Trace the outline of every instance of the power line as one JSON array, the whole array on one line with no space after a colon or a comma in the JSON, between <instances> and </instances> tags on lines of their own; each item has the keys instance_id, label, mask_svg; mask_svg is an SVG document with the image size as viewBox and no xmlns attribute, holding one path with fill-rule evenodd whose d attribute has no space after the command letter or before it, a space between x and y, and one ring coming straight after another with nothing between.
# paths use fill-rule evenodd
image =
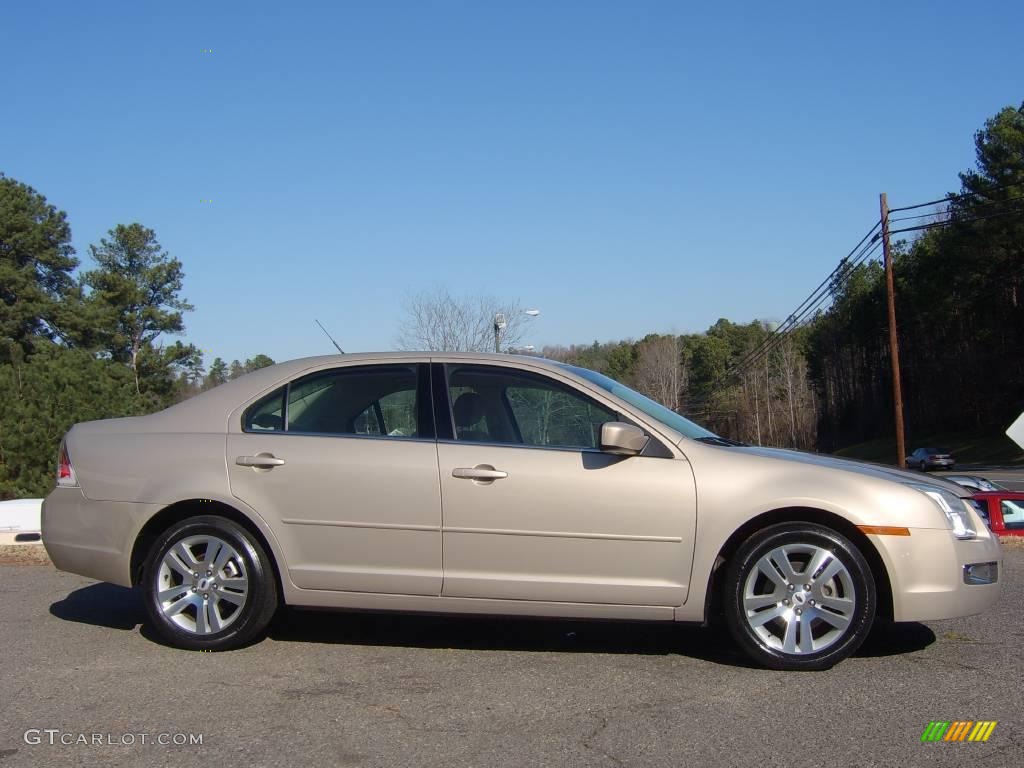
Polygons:
<instances>
[{"instance_id":1,"label":"power line","mask_svg":"<svg viewBox=\"0 0 1024 768\"><path fill-rule=\"evenodd\" d=\"M858 250L871 238L871 242L876 242L878 237L877 231L882 224L879 220L868 232L846 257L840 260L837 266L790 315L786 323L796 315L800 313L808 303L813 300L820 291L830 285L837 275L842 272L851 259ZM737 363L731 366L731 370L745 365L748 358L758 353L759 347L749 353ZM771 333L777 333L778 328ZM762 342L762 347L767 341Z\"/></svg>"},{"instance_id":2,"label":"power line","mask_svg":"<svg viewBox=\"0 0 1024 768\"><path fill-rule=\"evenodd\" d=\"M846 280L853 271L878 249L880 242L877 237L873 237L855 256L844 258L832 273L798 306L796 310L757 347L732 366L726 374L731 374L748 367L761 358L772 343L774 337L781 336L797 326L810 314L818 309L830 295L834 295L836 282ZM872 233L861 240L860 246Z\"/></svg>"},{"instance_id":3,"label":"power line","mask_svg":"<svg viewBox=\"0 0 1024 768\"><path fill-rule=\"evenodd\" d=\"M715 390L732 379L741 376L780 346L802 326L809 317L813 316L830 297L834 297L839 283L848 280L856 268L871 258L881 248L881 240L874 233L881 221L859 242L860 251L843 259L836 268L787 319L756 347L745 355L741 361L731 366L708 386L708 394L695 402L689 401L687 411L691 414L709 414L713 412L707 408Z\"/></svg>"},{"instance_id":4,"label":"power line","mask_svg":"<svg viewBox=\"0 0 1024 768\"><path fill-rule=\"evenodd\" d=\"M948 220L922 225L891 230L890 235L906 232L921 231L959 224L967 224L1006 215L1010 215L1018 213L1024 214L1024 206L1009 210L992 213L986 215L967 218L952 218Z\"/></svg>"},{"instance_id":5,"label":"power line","mask_svg":"<svg viewBox=\"0 0 1024 768\"><path fill-rule=\"evenodd\" d=\"M880 244L877 235L851 260L844 259L825 281L800 305L794 313L756 348L728 370L723 380L742 373L780 346L785 338L794 333L804 319L818 310L829 296L834 294L834 290L830 284L834 281L848 279L856 267L863 263L877 251ZM1016 213L1024 213L1024 207L1015 207L1010 210L990 213L984 215L965 218L955 217L945 221L935 222L923 225L892 230L889 235L905 232L925 230L960 223L968 223ZM1004 201L989 201L978 206L998 204L1024 199L1024 194ZM859 248L872 234L880 223L858 243ZM822 292L822 288L827 285L831 286L828 291ZM915 207L922 207L928 203Z\"/></svg>"},{"instance_id":6,"label":"power line","mask_svg":"<svg viewBox=\"0 0 1024 768\"><path fill-rule=\"evenodd\" d=\"M825 303L843 288L856 269L874 256L881 247L881 218L836 267L787 318L756 346L716 378L708 387L706 395L695 403L691 401L687 410L692 414L709 415L728 411L708 407L714 394L720 386L735 378L743 375L751 368L773 352L804 325L809 317L813 318ZM945 211L893 218L887 216L887 222L919 220L938 215L947 215L945 220L891 230L889 235L926 230L957 224L965 224L1011 214L1024 213L1024 206L1014 206L1007 210L987 212L988 208L1024 200L1024 195L1015 195L1003 200L981 200L972 205L973 210L982 209L982 215L964 217ZM915 210L967 198L975 198L1023 185L1020 181L980 191L949 195L944 198L914 205L888 209L888 213Z\"/></svg>"},{"instance_id":7,"label":"power line","mask_svg":"<svg viewBox=\"0 0 1024 768\"><path fill-rule=\"evenodd\" d=\"M940 211L901 217L892 217L889 219L890 223L904 221L927 218L933 216L942 215L949 216L952 221L955 215L948 209ZM972 210L994 206L998 206L1022 200L1024 200L1024 195L1018 195L1000 200L992 200L976 203L971 206Z\"/></svg>"},{"instance_id":8,"label":"power line","mask_svg":"<svg viewBox=\"0 0 1024 768\"><path fill-rule=\"evenodd\" d=\"M976 196L981 196L982 193L970 192L964 193L953 193L941 199L918 204L890 209L890 213L913 210L946 202L951 202L955 199ZM1018 181L994 187L984 190L984 194L989 194L1014 187L1022 186L1023 182Z\"/></svg>"},{"instance_id":9,"label":"power line","mask_svg":"<svg viewBox=\"0 0 1024 768\"><path fill-rule=\"evenodd\" d=\"M813 317L827 300L834 297L834 291L830 291L821 296L815 303L807 307L801 316L797 317L787 330L773 340L769 338L769 344L753 358L748 361L742 368L735 369L735 375L741 373L772 353L789 337L794 334L809 317ZM848 280L856 267L861 265L875 254L882 245L876 242L870 250L855 262L850 262L850 267L842 276L842 280Z\"/></svg>"}]
</instances>

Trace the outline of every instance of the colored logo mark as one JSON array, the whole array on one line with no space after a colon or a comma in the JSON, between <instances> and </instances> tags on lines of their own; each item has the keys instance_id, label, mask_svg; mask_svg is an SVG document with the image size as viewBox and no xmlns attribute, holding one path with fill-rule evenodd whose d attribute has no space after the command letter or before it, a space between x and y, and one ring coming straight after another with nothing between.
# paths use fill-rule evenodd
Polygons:
<instances>
[{"instance_id":1,"label":"colored logo mark","mask_svg":"<svg viewBox=\"0 0 1024 768\"><path fill-rule=\"evenodd\" d=\"M988 741L998 721L930 721L919 739L923 742L954 741L984 742Z\"/></svg>"}]
</instances>

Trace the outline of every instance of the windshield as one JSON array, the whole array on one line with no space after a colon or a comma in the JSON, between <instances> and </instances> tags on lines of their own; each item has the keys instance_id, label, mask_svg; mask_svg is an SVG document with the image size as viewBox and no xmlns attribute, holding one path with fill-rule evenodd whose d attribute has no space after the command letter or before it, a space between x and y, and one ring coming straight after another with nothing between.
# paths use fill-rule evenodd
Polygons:
<instances>
[{"instance_id":1,"label":"windshield","mask_svg":"<svg viewBox=\"0 0 1024 768\"><path fill-rule=\"evenodd\" d=\"M587 369L560 363L560 366L598 386L663 424L691 439L713 438L718 439L716 435L657 402L606 376Z\"/></svg>"}]
</instances>

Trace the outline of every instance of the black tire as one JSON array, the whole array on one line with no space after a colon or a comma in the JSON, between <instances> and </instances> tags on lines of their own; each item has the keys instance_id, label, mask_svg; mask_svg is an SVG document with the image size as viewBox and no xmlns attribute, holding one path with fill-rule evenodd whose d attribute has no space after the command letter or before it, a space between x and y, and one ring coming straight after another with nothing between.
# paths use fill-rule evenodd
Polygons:
<instances>
[{"instance_id":1,"label":"black tire","mask_svg":"<svg viewBox=\"0 0 1024 768\"><path fill-rule=\"evenodd\" d=\"M758 664L777 670L820 670L829 668L854 653L868 636L876 614L877 598L875 583L868 563L854 544L832 529L814 523L786 523L771 526L755 533L744 542L726 566L722 600L726 623L733 638L744 652ZM773 577L761 569L762 559L778 551L785 546L791 575L787 577L779 567L773 567ZM804 647L788 653L783 643L789 636L787 631L797 612L793 635ZM805 570L816 555L824 559L816 571L821 577L794 569L803 556ZM841 601L848 621L844 628L837 627L843 616L831 607ZM753 610L749 618L744 598L768 603ZM769 615L782 614L762 623L758 631L752 624ZM838 569L838 575L828 577L832 569ZM804 590L805 584L792 582L809 582L810 590ZM845 608L847 598L853 603Z\"/></svg>"},{"instance_id":2,"label":"black tire","mask_svg":"<svg viewBox=\"0 0 1024 768\"><path fill-rule=\"evenodd\" d=\"M214 651L230 650L250 643L265 631L277 609L279 601L277 583L270 559L258 540L247 530L233 521L219 516L204 515L186 519L173 525L154 542L147 559L141 584L145 609L150 626L170 645L189 650ZM201 579L206 575L195 562L197 581L186 582L179 569L164 567L164 559L178 544L185 544L193 555L200 550L205 537L210 537L233 550L225 565L211 578ZM160 597L161 588L168 592L177 591L181 593L171 601L176 607L179 599L191 604L176 613L176 620L165 614ZM207 622L208 631L200 632L199 605L209 605L202 620ZM233 584L245 581L244 597L239 598L241 587ZM223 628L217 631L213 622L223 622ZM207 557L212 544L199 556ZM204 594L203 603L194 595ZM176 622L195 625L191 629ZM218 612L214 620L211 610ZM233 600L224 599L233 594Z\"/></svg>"}]
</instances>

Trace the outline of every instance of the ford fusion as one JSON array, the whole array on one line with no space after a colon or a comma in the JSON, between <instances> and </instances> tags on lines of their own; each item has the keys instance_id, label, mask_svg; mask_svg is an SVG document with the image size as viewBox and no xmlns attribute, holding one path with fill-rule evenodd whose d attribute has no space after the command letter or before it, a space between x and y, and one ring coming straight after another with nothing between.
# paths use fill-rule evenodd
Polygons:
<instances>
[{"instance_id":1,"label":"ford fusion","mask_svg":"<svg viewBox=\"0 0 1024 768\"><path fill-rule=\"evenodd\" d=\"M903 622L943 619L980 613L997 600L1001 560L1000 545L965 498L968 490L921 475L799 452L743 446L713 434L612 379L588 370L530 357L447 353L386 353L307 358L260 369L153 415L76 424L60 444L56 487L44 502L41 526L46 547L57 568L141 590L149 623L169 643L189 650L225 650L258 640L279 606L705 623L720 615L740 648L761 665L779 669L825 669L857 650L877 617Z\"/></svg>"}]
</instances>

